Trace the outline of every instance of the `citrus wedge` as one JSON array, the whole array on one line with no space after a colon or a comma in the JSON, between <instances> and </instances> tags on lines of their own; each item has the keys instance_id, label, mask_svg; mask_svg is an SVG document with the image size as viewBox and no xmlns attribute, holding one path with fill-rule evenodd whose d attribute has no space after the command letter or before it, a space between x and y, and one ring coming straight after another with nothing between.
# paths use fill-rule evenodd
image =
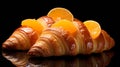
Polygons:
<instances>
[{"instance_id":1,"label":"citrus wedge","mask_svg":"<svg viewBox=\"0 0 120 67\"><path fill-rule=\"evenodd\" d=\"M87 28L90 33L90 34L93 39L95 39L99 36L101 32L101 28L99 23L93 20L88 20L83 22Z\"/></svg>"},{"instance_id":2,"label":"citrus wedge","mask_svg":"<svg viewBox=\"0 0 120 67\"><path fill-rule=\"evenodd\" d=\"M70 21L65 19L63 19L55 23L50 27L55 28L61 28L67 31L71 34L74 35L75 34L77 30L73 23L73 22Z\"/></svg>"},{"instance_id":3,"label":"citrus wedge","mask_svg":"<svg viewBox=\"0 0 120 67\"><path fill-rule=\"evenodd\" d=\"M68 9L60 7L57 7L52 9L48 12L47 16L52 17L54 19L52 20L58 21L62 19L66 19L70 21L73 21L73 15L72 14Z\"/></svg>"},{"instance_id":4,"label":"citrus wedge","mask_svg":"<svg viewBox=\"0 0 120 67\"><path fill-rule=\"evenodd\" d=\"M32 19L26 19L22 21L21 24L23 26L28 26L32 28L38 32L40 34L42 32L43 28L42 24L37 21L38 20Z\"/></svg>"}]
</instances>

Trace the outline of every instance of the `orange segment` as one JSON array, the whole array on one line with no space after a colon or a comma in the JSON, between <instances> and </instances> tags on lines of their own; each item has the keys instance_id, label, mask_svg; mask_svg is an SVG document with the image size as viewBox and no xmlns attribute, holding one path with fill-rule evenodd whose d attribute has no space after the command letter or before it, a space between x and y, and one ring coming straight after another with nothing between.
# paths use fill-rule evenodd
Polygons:
<instances>
[{"instance_id":1,"label":"orange segment","mask_svg":"<svg viewBox=\"0 0 120 67\"><path fill-rule=\"evenodd\" d=\"M90 34L93 39L95 39L99 36L101 32L101 28L99 23L93 20L88 20L83 22L87 28L90 33Z\"/></svg>"},{"instance_id":2,"label":"orange segment","mask_svg":"<svg viewBox=\"0 0 120 67\"><path fill-rule=\"evenodd\" d=\"M68 31L70 34L74 35L75 34L77 30L73 23L74 22L72 22L68 20L64 19L62 20L61 20L55 23L50 27L55 28L61 28Z\"/></svg>"},{"instance_id":3,"label":"orange segment","mask_svg":"<svg viewBox=\"0 0 120 67\"><path fill-rule=\"evenodd\" d=\"M62 19L66 19L70 21L73 21L73 15L72 14L68 9L60 7L57 7L52 9L48 12L47 16L52 17L54 19L52 20L58 21Z\"/></svg>"},{"instance_id":4,"label":"orange segment","mask_svg":"<svg viewBox=\"0 0 120 67\"><path fill-rule=\"evenodd\" d=\"M32 19L26 19L22 21L21 25L24 26L28 26L34 29L35 30L40 34L42 32L43 28L42 24L37 21L38 20Z\"/></svg>"}]
</instances>

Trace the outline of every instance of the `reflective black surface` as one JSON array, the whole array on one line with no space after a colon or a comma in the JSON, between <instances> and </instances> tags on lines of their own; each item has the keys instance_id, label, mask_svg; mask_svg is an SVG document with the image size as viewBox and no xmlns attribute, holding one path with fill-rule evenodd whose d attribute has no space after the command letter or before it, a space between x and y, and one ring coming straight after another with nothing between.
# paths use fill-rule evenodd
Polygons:
<instances>
[{"instance_id":1,"label":"reflective black surface","mask_svg":"<svg viewBox=\"0 0 120 67\"><path fill-rule=\"evenodd\" d=\"M37 67L35 66L40 67L45 67L43 66L48 67L105 67L109 65L114 55L114 52L110 51L104 52L98 54L84 55L79 55L72 57L74 56L70 56L54 57L45 58L41 57L31 57L26 54L28 53L21 51L23 52L15 52L11 51L13 52L9 51L3 51L2 54L4 58L7 58L5 59L10 61L8 62L10 62L17 67L22 67L20 66L27 67Z\"/></svg>"},{"instance_id":2,"label":"reflective black surface","mask_svg":"<svg viewBox=\"0 0 120 67\"><path fill-rule=\"evenodd\" d=\"M119 20L119 5L118 3L120 2L112 1L107 2L103 1L81 1L77 0L69 1L60 1L62 0L48 1L43 0L37 1L15 1L8 1L6 2L5 0L1 2L0 3L0 42L1 46L2 44L11 34L15 29L19 27L22 20L28 18L39 18L39 17L47 14L49 10L55 7L63 7L69 9L73 14L75 18L77 18L82 21L89 20L95 20L99 22L102 28L103 29L107 31L115 40L116 43L114 48L112 50L112 54L111 56L111 51L107 53L101 53L96 55L84 56L86 57L80 55L75 57L64 57L46 58L27 58L29 57L25 55L27 54L23 52L13 52L15 53L9 52L3 53L1 49L0 62L0 67L6 67L10 66L13 67L17 64L28 66L30 65L33 66L41 66L39 67L46 66L51 66L55 67L57 64L57 67L63 65L63 67L67 66L74 66L79 65L77 66L84 65L81 67L98 67L95 65L100 65L100 67L105 66L104 62L101 61L103 61L102 54L105 55L105 56L108 61L106 61L106 66L109 67L119 67L120 65L120 41ZM15 63L10 60L11 59L17 59L13 61L17 61ZM108 55L110 55L110 59L109 57ZM19 59L19 61L16 60ZM4 5L1 5L2 4ZM8 6L5 6L6 5ZM25 58L27 59L24 59ZM104 64L101 64L102 63Z\"/></svg>"}]
</instances>

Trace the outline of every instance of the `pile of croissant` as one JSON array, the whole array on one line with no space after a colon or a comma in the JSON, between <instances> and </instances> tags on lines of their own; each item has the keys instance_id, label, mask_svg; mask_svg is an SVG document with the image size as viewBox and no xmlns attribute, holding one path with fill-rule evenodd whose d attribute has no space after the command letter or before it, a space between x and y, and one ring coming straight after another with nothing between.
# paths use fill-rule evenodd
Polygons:
<instances>
[{"instance_id":1,"label":"pile of croissant","mask_svg":"<svg viewBox=\"0 0 120 67\"><path fill-rule=\"evenodd\" d=\"M28 52L27 54L31 56L40 56L44 57L57 56L65 56L63 55L74 56L80 54L84 54L99 53L104 51L109 50L115 45L115 41L114 40L106 31L102 29L100 34L96 39L92 39L89 32L87 28L83 23L83 22L78 19L74 18L74 20L72 21L77 29L77 33L73 36L68 33L68 31L61 28L53 28L51 27L55 22L56 24L55 20L52 19L52 17L47 16L43 16L37 19L37 20L42 26L43 24L44 29L38 34L36 30L34 28L27 26L22 26L22 25L14 31L10 37L4 42L3 42L2 46L3 50L28 50ZM70 29L72 29L71 27Z\"/></svg>"}]
</instances>

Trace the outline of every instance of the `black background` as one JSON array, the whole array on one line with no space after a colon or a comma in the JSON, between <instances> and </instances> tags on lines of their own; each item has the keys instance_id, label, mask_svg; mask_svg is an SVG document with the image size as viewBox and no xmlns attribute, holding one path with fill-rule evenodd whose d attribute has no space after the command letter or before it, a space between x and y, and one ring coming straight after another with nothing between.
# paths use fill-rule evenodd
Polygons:
<instances>
[{"instance_id":1,"label":"black background","mask_svg":"<svg viewBox=\"0 0 120 67\"><path fill-rule=\"evenodd\" d=\"M75 18L77 18L81 20L81 21L90 20L95 20L99 22L101 26L101 28L105 30L114 38L116 43L114 48L113 49L115 53L115 55L112 60L110 64L108 65L111 67L119 65L120 55L119 51L120 45L119 39L120 35L119 26L119 6L118 2L114 0L114 1L96 1L73 1L65 1L59 0L49 1L45 0L33 1L21 1L15 0L17 1L4 1L0 2L1 6L0 4L0 45L1 43L0 48L2 44L7 38L8 38L15 29L19 27L22 20L28 18L39 18L39 17L47 14L49 10L55 7L62 7L66 8L72 12ZM5 65L13 65L1 56L1 54L0 63L0 64Z\"/></svg>"}]
</instances>

